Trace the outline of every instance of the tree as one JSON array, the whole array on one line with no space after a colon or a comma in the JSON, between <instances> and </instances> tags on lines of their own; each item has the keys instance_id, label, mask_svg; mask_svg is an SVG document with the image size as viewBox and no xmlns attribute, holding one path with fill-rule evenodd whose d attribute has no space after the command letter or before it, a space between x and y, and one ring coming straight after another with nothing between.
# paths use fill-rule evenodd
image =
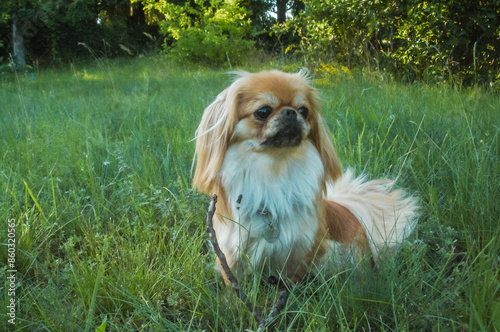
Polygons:
<instances>
[{"instance_id":1,"label":"tree","mask_svg":"<svg viewBox=\"0 0 500 332\"><path fill-rule=\"evenodd\" d=\"M158 21L160 31L166 38L165 50L175 57L185 61L200 62L219 65L228 61L233 62L240 62L252 51L254 42L250 39L252 31L247 9L240 0L211 0L207 1L197 0L184 2L176 1L162 1L142 0L147 16Z\"/></svg>"},{"instance_id":2,"label":"tree","mask_svg":"<svg viewBox=\"0 0 500 332\"><path fill-rule=\"evenodd\" d=\"M305 5L303 0L276 0L276 8L277 20L279 24L285 23L287 19L287 13L290 9L293 18L299 15L301 11L305 8Z\"/></svg>"},{"instance_id":3,"label":"tree","mask_svg":"<svg viewBox=\"0 0 500 332\"><path fill-rule=\"evenodd\" d=\"M277 19L278 23L284 23L286 20L286 15L288 8L288 0L277 0L276 6L277 10Z\"/></svg>"},{"instance_id":4,"label":"tree","mask_svg":"<svg viewBox=\"0 0 500 332\"><path fill-rule=\"evenodd\" d=\"M16 13L12 17L12 31L13 49L15 64L22 67L26 67L25 51L23 33L23 26L21 20Z\"/></svg>"},{"instance_id":5,"label":"tree","mask_svg":"<svg viewBox=\"0 0 500 332\"><path fill-rule=\"evenodd\" d=\"M105 56L109 57L142 52L157 47L158 26L146 24L143 8L141 3L131 4L129 0L50 0L46 1L36 0L2 0L0 4L0 40L5 41L2 48L0 42L0 56L4 57L13 52L16 63L22 65L30 61L37 61L42 64L57 61L70 61L76 58L83 58L95 56Z\"/></svg>"},{"instance_id":6,"label":"tree","mask_svg":"<svg viewBox=\"0 0 500 332\"><path fill-rule=\"evenodd\" d=\"M32 1L26 0L22 1L10 0L4 0L0 5L0 11L2 15L2 21L7 22L10 20L11 32L11 38L13 51L13 55L15 64L22 67L26 66L25 36L30 36L34 33L36 33L37 28L35 24L33 24L33 18L36 11L42 4L37 1ZM36 23L40 23L38 20Z\"/></svg>"}]
</instances>

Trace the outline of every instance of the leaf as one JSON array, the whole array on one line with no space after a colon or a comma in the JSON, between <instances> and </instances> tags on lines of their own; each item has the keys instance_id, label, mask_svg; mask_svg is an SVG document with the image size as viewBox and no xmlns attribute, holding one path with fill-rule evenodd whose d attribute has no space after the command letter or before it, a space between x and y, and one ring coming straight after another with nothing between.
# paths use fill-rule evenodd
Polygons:
<instances>
[{"instance_id":1,"label":"leaf","mask_svg":"<svg viewBox=\"0 0 500 332\"><path fill-rule=\"evenodd\" d=\"M107 323L107 319L105 316L103 323L94 331L97 332L105 332Z\"/></svg>"},{"instance_id":2,"label":"leaf","mask_svg":"<svg viewBox=\"0 0 500 332\"><path fill-rule=\"evenodd\" d=\"M130 55L132 55L132 53L129 48L128 48L124 45L123 44L119 44L120 48L125 51Z\"/></svg>"}]
</instances>

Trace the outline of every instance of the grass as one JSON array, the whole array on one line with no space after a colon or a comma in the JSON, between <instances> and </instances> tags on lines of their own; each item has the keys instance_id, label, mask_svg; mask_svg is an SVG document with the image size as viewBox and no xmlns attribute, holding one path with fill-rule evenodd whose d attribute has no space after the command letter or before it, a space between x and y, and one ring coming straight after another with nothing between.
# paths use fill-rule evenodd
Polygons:
<instances>
[{"instance_id":1,"label":"grass","mask_svg":"<svg viewBox=\"0 0 500 332\"><path fill-rule=\"evenodd\" d=\"M11 330L90 331L129 331L242 330L256 327L250 314L212 270L214 258L208 249L204 225L209 198L190 189L190 171L194 149L193 136L203 110L231 80L223 71L182 68L159 58L124 60L73 65L35 73L35 78L9 73L0 80L0 219L16 219L17 325L7 325L7 315L0 313L3 325ZM348 270L327 281L320 277L296 287L276 325L279 331L492 331L500 329L499 249L500 241L499 96L476 87L468 89L446 86L400 85L374 73L361 72L317 85L323 98L324 116L333 134L335 145L344 165L373 176L398 177L398 185L416 194L422 202L422 215L418 228L395 259L379 269ZM258 277L246 281L244 287L256 306L268 313L279 291L261 283ZM7 227L0 227L2 248L7 248ZM7 250L1 249L2 262L7 262ZM2 306L10 300L5 287Z\"/></svg>"}]
</instances>

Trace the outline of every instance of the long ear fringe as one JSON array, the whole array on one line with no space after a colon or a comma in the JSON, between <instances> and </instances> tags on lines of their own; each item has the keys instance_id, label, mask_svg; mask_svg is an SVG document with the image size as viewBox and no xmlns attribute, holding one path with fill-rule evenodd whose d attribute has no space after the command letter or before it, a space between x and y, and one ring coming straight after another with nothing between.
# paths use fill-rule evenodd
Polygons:
<instances>
[{"instance_id":1,"label":"long ear fringe","mask_svg":"<svg viewBox=\"0 0 500 332\"><path fill-rule=\"evenodd\" d=\"M217 178L223 163L228 143L233 131L235 123L235 112L237 95L233 88L234 84L221 92L213 103L206 108L203 114L201 122L196 131L196 148L195 152L196 158L196 166L193 178L193 186L203 192L211 194L217 191Z\"/></svg>"},{"instance_id":2,"label":"long ear fringe","mask_svg":"<svg viewBox=\"0 0 500 332\"><path fill-rule=\"evenodd\" d=\"M326 180L335 181L342 175L342 170L340 162L336 153L331 139L331 135L322 117L318 114L317 124L318 122L318 128L317 141L315 144L320 154L325 170L325 176Z\"/></svg>"},{"instance_id":3,"label":"long ear fringe","mask_svg":"<svg viewBox=\"0 0 500 332\"><path fill-rule=\"evenodd\" d=\"M310 136L312 141L320 155L325 169L325 181L335 181L341 176L342 172L341 165L334 148L332 141L330 132L320 112L319 99L316 89L311 87L312 100L310 100L311 104L315 111L312 115L315 117L312 121L312 126ZM299 71L298 75L309 81L308 70L304 68L304 70Z\"/></svg>"}]
</instances>

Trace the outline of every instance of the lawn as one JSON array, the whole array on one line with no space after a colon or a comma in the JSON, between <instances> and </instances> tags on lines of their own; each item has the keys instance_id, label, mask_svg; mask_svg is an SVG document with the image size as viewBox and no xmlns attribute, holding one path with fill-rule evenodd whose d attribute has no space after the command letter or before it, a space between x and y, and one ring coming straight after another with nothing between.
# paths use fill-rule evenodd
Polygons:
<instances>
[{"instance_id":1,"label":"lawn","mask_svg":"<svg viewBox=\"0 0 500 332\"><path fill-rule=\"evenodd\" d=\"M2 277L6 280L1 304L4 308L15 298L15 325L2 309L0 316L8 330L93 331L106 326L106 331L167 331L198 330L215 331L257 329L251 315L213 270L214 256L209 248L204 224L209 198L190 189L194 143L192 139L203 110L232 79L224 71L181 67L159 57L68 65L24 75L5 70L0 78L0 197ZM313 73L322 98L323 112L344 167L367 173L371 177L397 177L397 185L419 196L422 208L419 226L393 260L378 268L349 269L327 281L321 276L295 288L275 327L282 331L500 331L500 190L499 143L500 95L483 89L444 85L400 84L379 73L333 70ZM279 291L254 277L245 281L243 287L260 310L268 313ZM15 237L15 262L8 266L8 237ZM13 296L7 277L17 270ZM283 69L283 64L273 63L265 67Z\"/></svg>"}]
</instances>

